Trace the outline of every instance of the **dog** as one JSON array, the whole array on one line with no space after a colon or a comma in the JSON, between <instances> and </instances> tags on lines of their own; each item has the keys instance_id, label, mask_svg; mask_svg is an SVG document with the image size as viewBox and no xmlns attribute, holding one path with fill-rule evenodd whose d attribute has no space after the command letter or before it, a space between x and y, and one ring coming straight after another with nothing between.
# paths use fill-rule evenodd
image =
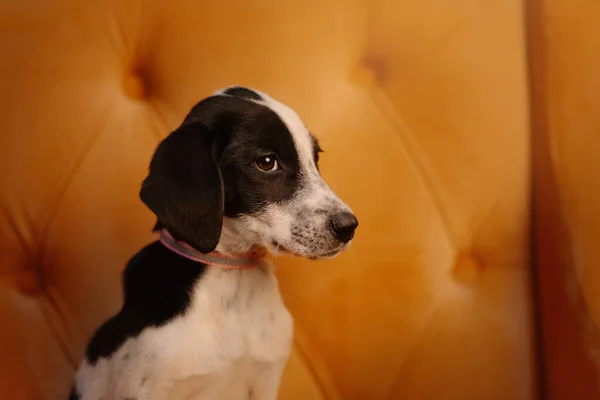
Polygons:
<instances>
[{"instance_id":1,"label":"dog","mask_svg":"<svg viewBox=\"0 0 600 400\"><path fill-rule=\"evenodd\" d=\"M97 330L90 341L78 370L69 400L177 400L181 399L272 400L277 398L281 376L291 351L293 331L293 321L280 296L277 280L265 255L286 253L311 259L329 259L347 248L353 239L358 222L350 207L335 195L321 177L318 165L321 149L318 141L292 109L264 93L241 86L231 86L214 93L194 106L179 127L158 144L140 190L140 199L157 216L154 231L159 232L160 239L146 246L130 259L123 274L124 303L120 311Z\"/></svg>"}]
</instances>

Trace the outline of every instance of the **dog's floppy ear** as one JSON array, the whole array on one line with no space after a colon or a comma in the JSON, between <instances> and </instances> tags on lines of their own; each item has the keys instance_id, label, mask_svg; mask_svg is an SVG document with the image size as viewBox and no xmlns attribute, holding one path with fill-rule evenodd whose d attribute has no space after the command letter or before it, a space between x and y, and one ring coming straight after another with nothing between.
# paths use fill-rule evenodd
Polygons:
<instances>
[{"instance_id":1,"label":"dog's floppy ear","mask_svg":"<svg viewBox=\"0 0 600 400\"><path fill-rule=\"evenodd\" d=\"M148 175L144 181L140 193L140 198L158 218L158 225L167 228L175 238L185 241L203 253L209 253L215 249L220 237L222 226L224 201L222 177L215 158L213 142L214 136L204 124L195 121L185 123L162 141L159 145L151 161Z\"/></svg>"}]
</instances>

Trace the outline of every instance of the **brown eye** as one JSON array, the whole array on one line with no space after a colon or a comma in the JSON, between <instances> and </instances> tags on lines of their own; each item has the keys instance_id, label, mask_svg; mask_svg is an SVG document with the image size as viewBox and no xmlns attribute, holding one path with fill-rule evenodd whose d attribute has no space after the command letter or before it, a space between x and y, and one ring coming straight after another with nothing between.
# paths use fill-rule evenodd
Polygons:
<instances>
[{"instance_id":1,"label":"brown eye","mask_svg":"<svg viewBox=\"0 0 600 400\"><path fill-rule=\"evenodd\" d=\"M279 167L276 159L274 155L268 155L258 158L255 162L256 164L259 169L263 171L273 171L278 169Z\"/></svg>"}]
</instances>

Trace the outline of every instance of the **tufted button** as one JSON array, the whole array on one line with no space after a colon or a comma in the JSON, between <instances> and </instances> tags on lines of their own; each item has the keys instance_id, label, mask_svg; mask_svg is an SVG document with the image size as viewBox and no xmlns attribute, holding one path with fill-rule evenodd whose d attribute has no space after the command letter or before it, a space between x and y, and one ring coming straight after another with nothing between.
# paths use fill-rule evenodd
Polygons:
<instances>
[{"instance_id":1,"label":"tufted button","mask_svg":"<svg viewBox=\"0 0 600 400\"><path fill-rule=\"evenodd\" d=\"M483 268L482 262L473 254L469 252L462 252L457 255L455 261L454 266L452 270L452 274L457 281L464 283L473 283Z\"/></svg>"},{"instance_id":2,"label":"tufted button","mask_svg":"<svg viewBox=\"0 0 600 400\"><path fill-rule=\"evenodd\" d=\"M364 82L362 83L368 83L368 86L372 86L374 84L380 84L386 80L387 74L387 66L385 62L382 58L374 56L365 56L361 61L361 68Z\"/></svg>"},{"instance_id":3,"label":"tufted button","mask_svg":"<svg viewBox=\"0 0 600 400\"><path fill-rule=\"evenodd\" d=\"M42 270L27 269L20 273L17 279L17 285L21 292L27 295L32 296L38 295L44 291L44 279Z\"/></svg>"},{"instance_id":4,"label":"tufted button","mask_svg":"<svg viewBox=\"0 0 600 400\"><path fill-rule=\"evenodd\" d=\"M150 96L150 82L147 75L141 70L137 69L130 73L125 75L123 81L123 88L125 93L131 98L135 100L139 100L146 99Z\"/></svg>"}]
</instances>

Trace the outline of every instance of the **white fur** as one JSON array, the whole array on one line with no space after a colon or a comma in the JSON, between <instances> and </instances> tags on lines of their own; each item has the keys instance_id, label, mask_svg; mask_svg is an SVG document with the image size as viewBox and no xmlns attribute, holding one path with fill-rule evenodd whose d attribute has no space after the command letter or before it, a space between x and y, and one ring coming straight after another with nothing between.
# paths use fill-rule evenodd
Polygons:
<instances>
[{"instance_id":1,"label":"white fur","mask_svg":"<svg viewBox=\"0 0 600 400\"><path fill-rule=\"evenodd\" d=\"M145 329L137 337L127 340L110 358L100 358L93 366L84 361L77 375L77 386L84 400L117 400L248 399L275 400L280 378L291 349L292 335L292 319L281 299L276 279L270 266L266 264L249 270L230 270L210 267L194 288L191 305L184 315L176 318L165 326Z\"/></svg>"}]
</instances>

